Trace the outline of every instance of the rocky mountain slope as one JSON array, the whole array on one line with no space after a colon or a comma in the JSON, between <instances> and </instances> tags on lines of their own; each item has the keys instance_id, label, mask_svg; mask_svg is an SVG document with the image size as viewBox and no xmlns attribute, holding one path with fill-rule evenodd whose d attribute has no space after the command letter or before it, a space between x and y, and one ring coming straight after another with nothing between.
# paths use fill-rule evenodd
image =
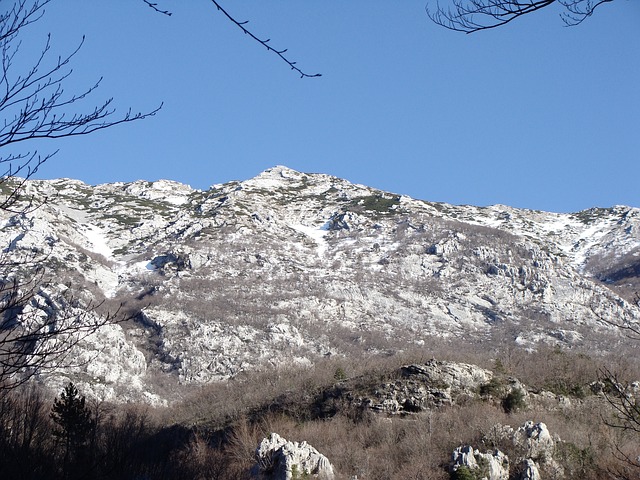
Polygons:
<instances>
[{"instance_id":1,"label":"rocky mountain slope","mask_svg":"<svg viewBox=\"0 0 640 480\"><path fill-rule=\"evenodd\" d=\"M241 371L265 365L308 364L321 357L354 353L380 354L418 348L435 337L455 345L465 342L480 343L490 349L506 345L534 348L540 342L593 350L614 348L626 339L607 322L638 322L640 313L633 301L640 270L640 210L622 206L562 214L517 209L499 205L484 208L427 202L385 192L326 175L302 173L276 166L249 180L216 185L203 192L171 181L119 183L91 186L71 179L27 182L25 195L39 207L24 213L1 212L0 242L6 246L5 259L38 256L53 281L41 292L55 305L60 294L71 292L78 310L107 299L105 305L123 305L135 318L102 329L73 351L68 369L46 374L55 386L71 378L101 398L140 399L159 403L179 397L184 386L230 378Z\"/></svg>"}]
</instances>

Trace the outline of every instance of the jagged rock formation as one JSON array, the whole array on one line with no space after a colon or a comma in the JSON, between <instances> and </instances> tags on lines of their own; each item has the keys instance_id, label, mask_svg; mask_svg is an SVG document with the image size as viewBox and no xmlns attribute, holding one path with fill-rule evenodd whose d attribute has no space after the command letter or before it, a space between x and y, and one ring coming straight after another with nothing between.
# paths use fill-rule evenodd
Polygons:
<instances>
[{"instance_id":1,"label":"jagged rock formation","mask_svg":"<svg viewBox=\"0 0 640 480\"><path fill-rule=\"evenodd\" d=\"M367 408L386 414L397 414L416 413L429 409L453 404L458 396L463 395L470 397L476 396L481 386L487 384L493 376L492 372L470 364L456 363L433 359L421 365L415 364L403 366L400 370L400 378L375 386L371 391L350 400L353 405Z\"/></svg>"},{"instance_id":2,"label":"jagged rock formation","mask_svg":"<svg viewBox=\"0 0 640 480\"><path fill-rule=\"evenodd\" d=\"M272 433L269 437L263 439L256 451L256 464L252 471L252 476L267 480L295 480L301 478L316 478L320 480L333 480L335 477L332 465L327 458L305 442L291 442L281 437L276 433Z\"/></svg>"},{"instance_id":3,"label":"jagged rock formation","mask_svg":"<svg viewBox=\"0 0 640 480\"><path fill-rule=\"evenodd\" d=\"M547 462L552 460L555 446L555 442L544 423L536 423L529 421L517 429L513 437L513 442L524 450L524 456L541 462Z\"/></svg>"},{"instance_id":4,"label":"jagged rock formation","mask_svg":"<svg viewBox=\"0 0 640 480\"><path fill-rule=\"evenodd\" d=\"M501 451L497 449L484 453L468 445L460 446L453 451L450 466L451 471L455 472L463 466L470 470L475 470L481 477L485 477L489 480L507 480L512 477L518 480L538 480L542 478L540 471L542 469L554 478L565 478L561 466L554 460L555 442L544 423L528 421L516 430L507 425L495 425L491 434L491 438L485 438L484 443L491 445L501 444L511 444L517 455L515 462L510 462L509 458ZM514 472L510 472L509 464L518 466Z\"/></svg>"},{"instance_id":5,"label":"jagged rock formation","mask_svg":"<svg viewBox=\"0 0 640 480\"><path fill-rule=\"evenodd\" d=\"M542 480L539 470L536 464L533 460L529 459L525 459L520 466L520 471L519 480Z\"/></svg>"},{"instance_id":6,"label":"jagged rock formation","mask_svg":"<svg viewBox=\"0 0 640 480\"><path fill-rule=\"evenodd\" d=\"M467 445L456 448L452 453L451 468L452 473L458 471L461 467L465 467L471 471L478 470L481 477L487 480L509 480L509 459L504 453L498 450L491 452L482 453L472 447Z\"/></svg>"},{"instance_id":7,"label":"jagged rock formation","mask_svg":"<svg viewBox=\"0 0 640 480\"><path fill-rule=\"evenodd\" d=\"M483 208L432 203L369 188L326 175L306 174L277 166L250 180L217 185L204 192L170 181L121 183L93 186L72 180L29 181L25 193L42 206L25 214L0 211L0 240L6 247L6 259L37 258L50 272L49 299L69 291L76 299L74 309L105 300L112 305L122 304L136 315L132 321L108 328L83 343L69 358L77 366L48 376L56 389L71 379L85 392L102 398L139 399L155 402L174 399L185 386L224 379L260 365L306 365L320 357L353 353L376 354L421 347L434 336L453 345L468 341L535 348L539 343L609 349L626 340L603 319L637 323L640 315L629 294L634 289L640 246L640 210L632 208L593 209L569 215L515 209L500 205Z\"/></svg>"}]
</instances>

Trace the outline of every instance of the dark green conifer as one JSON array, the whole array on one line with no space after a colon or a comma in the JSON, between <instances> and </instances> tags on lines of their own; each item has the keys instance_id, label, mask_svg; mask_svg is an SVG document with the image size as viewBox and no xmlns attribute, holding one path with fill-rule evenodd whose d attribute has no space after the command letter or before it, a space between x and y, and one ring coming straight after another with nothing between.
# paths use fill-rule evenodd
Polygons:
<instances>
[{"instance_id":1,"label":"dark green conifer","mask_svg":"<svg viewBox=\"0 0 640 480\"><path fill-rule=\"evenodd\" d=\"M81 448L87 442L92 425L91 413L85 404L85 397L79 394L78 390L72 382L69 382L59 397L56 397L50 415L57 427L52 434L63 441L65 454L65 465L72 456L76 456Z\"/></svg>"}]
</instances>

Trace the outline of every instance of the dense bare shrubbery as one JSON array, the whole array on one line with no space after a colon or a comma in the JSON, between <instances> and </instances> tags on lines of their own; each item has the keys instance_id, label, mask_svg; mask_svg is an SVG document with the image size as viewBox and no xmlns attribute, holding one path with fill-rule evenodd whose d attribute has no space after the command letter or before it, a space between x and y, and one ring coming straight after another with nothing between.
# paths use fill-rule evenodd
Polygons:
<instances>
[{"instance_id":1,"label":"dense bare shrubbery","mask_svg":"<svg viewBox=\"0 0 640 480\"><path fill-rule=\"evenodd\" d=\"M470 347L454 350L444 345L439 349L383 357L361 356L320 361L314 367L279 368L241 375L230 381L206 386L182 402L167 409L153 410L139 406L111 405L86 401L91 417L91 430L81 449L66 461L50 416L52 400L34 386L7 394L0 400L0 476L4 478L225 479L245 479L254 462L254 452L261 439L275 432L292 441L307 441L330 459L340 479L449 479L448 463L453 449L466 443L481 448L499 448L514 459L521 454L514 445L495 435L495 425L521 426L527 420L546 423L552 434L560 438L553 459L563 467L566 479L633 478L639 473L622 456L637 454L637 433L613 429L606 424L615 417L603 394L594 394L589 386L596 381L604 360L595 360L584 355L552 349L531 353L512 351L491 354ZM479 389L476 396L462 395L455 398L452 405L408 415L387 416L349 402L355 396L398 378L398 367L405 363L424 362L433 354L453 361L470 360L494 371L493 380ZM506 409L503 402L510 390L500 389L517 376L526 391L519 408ZM607 359L608 365L630 369L629 363ZM541 395L543 389L555 393Z\"/></svg>"},{"instance_id":2,"label":"dense bare shrubbery","mask_svg":"<svg viewBox=\"0 0 640 480\"><path fill-rule=\"evenodd\" d=\"M4 395L0 402L0 441L3 454L0 458L0 477L5 478L41 479L46 478L131 478L156 469L161 474L166 468L163 455L167 453L162 444L156 444L151 451L146 448L152 445L153 436L160 432L159 427L142 407L108 406L96 403L86 405L87 422L81 438L74 440L72 453L50 414L53 401L35 386L18 389Z\"/></svg>"},{"instance_id":3,"label":"dense bare shrubbery","mask_svg":"<svg viewBox=\"0 0 640 480\"><path fill-rule=\"evenodd\" d=\"M174 411L181 423L196 425L201 432L207 432L220 443L210 441L206 444L217 452L212 458L224 458L234 476L210 478L239 478L241 472L247 472L253 464L253 453L260 440L273 431L293 441L307 441L329 458L341 478L387 479L392 478L449 479L447 467L452 449L462 444L475 444L490 448L498 446L515 458L519 455L512 445L491 445L488 439L495 424L509 424L516 427L529 420L546 422L552 433L562 438L556 452L556 461L564 468L567 478L597 479L628 468L624 461L615 457L616 448L630 448L629 438L612 431L604 422L605 400L589 391L589 384L596 381L601 363L586 356L550 348L536 353L506 352L492 358L481 352L448 352L451 360L474 357L477 363L494 368L497 379L518 376L532 392L552 389L559 397L541 397L535 401L528 400L518 409L505 409L500 402L462 397L452 406L414 415L386 417L344 402L334 402L329 409L319 401L330 386L364 391L393 379L400 364L427 360L420 354L381 358L363 357L358 361L336 360L321 362L312 368L293 370L275 370L231 382L208 387Z\"/></svg>"}]
</instances>

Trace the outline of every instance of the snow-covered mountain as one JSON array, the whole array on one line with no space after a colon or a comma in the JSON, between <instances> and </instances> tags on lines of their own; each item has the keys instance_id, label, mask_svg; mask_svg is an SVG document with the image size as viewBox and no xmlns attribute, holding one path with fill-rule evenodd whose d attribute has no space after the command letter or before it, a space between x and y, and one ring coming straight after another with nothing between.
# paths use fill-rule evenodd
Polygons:
<instances>
[{"instance_id":1,"label":"snow-covered mountain","mask_svg":"<svg viewBox=\"0 0 640 480\"><path fill-rule=\"evenodd\" d=\"M632 300L640 270L640 210L622 206L565 214L515 209L499 205L484 208L427 202L385 192L326 175L302 173L276 166L249 180L216 185L203 192L171 181L119 183L91 186L75 180L27 181L24 195L40 207L24 213L2 212L0 236L8 256L19 258L40 253L53 279L46 295L72 291L79 307L104 300L136 314L134 320L106 327L84 341L72 357L74 366L48 376L57 385L70 378L102 398L145 398L152 403L177 398L184 386L223 379L259 365L307 364L322 356L385 352L419 348L435 336L453 345L465 342L482 342L489 348L507 344L533 349L539 341L571 347L612 348L623 337L604 320L636 322L640 314Z\"/></svg>"}]
</instances>

